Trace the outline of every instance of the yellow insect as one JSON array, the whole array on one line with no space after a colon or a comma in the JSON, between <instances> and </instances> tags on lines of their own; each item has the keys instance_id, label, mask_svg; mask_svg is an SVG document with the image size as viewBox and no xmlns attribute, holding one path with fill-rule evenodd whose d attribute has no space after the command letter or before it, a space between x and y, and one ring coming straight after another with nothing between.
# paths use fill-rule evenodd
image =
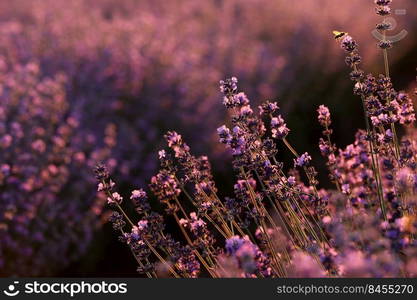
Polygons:
<instances>
[{"instance_id":1,"label":"yellow insect","mask_svg":"<svg viewBox=\"0 0 417 300\"><path fill-rule=\"evenodd\" d=\"M338 40L347 35L349 34L346 32L342 32L334 30L333 33L335 40Z\"/></svg>"}]
</instances>

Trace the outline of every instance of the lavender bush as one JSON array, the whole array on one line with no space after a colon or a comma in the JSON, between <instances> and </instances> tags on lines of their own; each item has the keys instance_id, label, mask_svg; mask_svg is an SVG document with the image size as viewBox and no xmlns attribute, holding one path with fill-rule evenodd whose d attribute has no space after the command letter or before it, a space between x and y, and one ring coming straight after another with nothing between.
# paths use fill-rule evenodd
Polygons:
<instances>
[{"instance_id":1,"label":"lavender bush","mask_svg":"<svg viewBox=\"0 0 417 300\"><path fill-rule=\"evenodd\" d=\"M100 221L103 202L94 195L89 189L92 183L91 170L97 160L107 159L111 151L114 135L110 127L107 131L107 139L105 144L99 146L93 135L78 132L79 121L76 114L71 113L65 91L65 77L62 73L50 78L43 78L38 63L32 62L22 65L11 64L6 58L0 57L0 150L0 275L40 276L54 274L84 253L96 226Z\"/></svg>"},{"instance_id":2,"label":"lavender bush","mask_svg":"<svg viewBox=\"0 0 417 300\"><path fill-rule=\"evenodd\" d=\"M164 208L164 214L152 208L144 189L133 190L129 196L119 193L105 166L99 165L95 171L99 182L98 191L104 195L113 210L110 220L121 241L129 247L138 265L138 272L151 278L168 276L193 278L201 276L224 277L417 277L417 221L416 217L417 161L417 144L412 134L401 135L400 127L414 125L415 115L412 100L408 94L394 90L390 75L388 53L392 45L385 32L391 28L385 17L390 14L391 0L375 0L376 12L384 19L376 26L384 37L378 44L384 58L385 73L376 77L363 71L357 43L348 33L337 32L335 37L346 54L346 63L351 69L350 77L354 84L354 93L363 106L366 128L356 131L354 143L340 149L333 144L330 110L322 104L318 109L318 122L324 133L318 144L320 151L327 160L327 167L334 189L321 189L311 155L297 151L291 144L291 133L276 101L268 101L260 105L255 113L248 97L238 89L238 80L234 77L220 81L223 103L230 115L231 122L216 129L221 142L232 153L232 165L236 178L233 197L227 197L218 190L213 178L210 164L206 156L194 156L179 133L170 130L165 136L168 148L158 151L160 170L151 180L149 188ZM288 167L278 159L278 153L287 150L294 156L293 166ZM170 234L164 222L176 222L181 236ZM129 198L137 213L135 217L128 216L124 197Z\"/></svg>"}]
</instances>

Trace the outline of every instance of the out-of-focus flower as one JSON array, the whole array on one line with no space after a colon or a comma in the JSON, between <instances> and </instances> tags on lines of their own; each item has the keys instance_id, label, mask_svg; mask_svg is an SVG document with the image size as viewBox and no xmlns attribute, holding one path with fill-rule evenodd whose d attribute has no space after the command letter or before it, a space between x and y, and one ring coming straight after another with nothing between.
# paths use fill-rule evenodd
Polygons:
<instances>
[{"instance_id":1,"label":"out-of-focus flower","mask_svg":"<svg viewBox=\"0 0 417 300\"><path fill-rule=\"evenodd\" d=\"M65 86L66 78L62 74L46 77L37 63L17 64L0 56L0 61L5 63L0 79L0 136L0 164L1 168L0 173L0 274L4 276L41 276L54 275L84 254L95 230L100 225L100 214L106 197L95 197L90 167L98 161L106 161L110 155L111 147L88 139L86 132L78 130L78 113L71 109ZM101 193L110 190L113 184L110 180L107 185L99 185L97 190Z\"/></svg>"}]
</instances>

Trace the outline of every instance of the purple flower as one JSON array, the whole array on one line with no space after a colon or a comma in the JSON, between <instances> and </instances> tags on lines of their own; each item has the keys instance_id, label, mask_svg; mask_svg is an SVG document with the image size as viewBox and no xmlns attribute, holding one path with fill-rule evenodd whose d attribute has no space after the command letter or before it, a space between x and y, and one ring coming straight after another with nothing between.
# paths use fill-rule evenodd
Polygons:
<instances>
[{"instance_id":1,"label":"purple flower","mask_svg":"<svg viewBox=\"0 0 417 300\"><path fill-rule=\"evenodd\" d=\"M183 142L182 137L181 135L174 131L168 131L165 137L169 147L174 151L176 157L180 158L181 157L187 156L188 153L190 149L187 144Z\"/></svg>"},{"instance_id":2,"label":"purple flower","mask_svg":"<svg viewBox=\"0 0 417 300\"><path fill-rule=\"evenodd\" d=\"M349 184L344 184L341 186L342 190L343 193L348 195L348 194L352 193L351 192Z\"/></svg>"},{"instance_id":3,"label":"purple flower","mask_svg":"<svg viewBox=\"0 0 417 300\"><path fill-rule=\"evenodd\" d=\"M239 93L235 95L224 96L223 99L223 104L228 108L243 107L248 105L249 104L249 100L246 95L242 92Z\"/></svg>"},{"instance_id":4,"label":"purple flower","mask_svg":"<svg viewBox=\"0 0 417 300\"><path fill-rule=\"evenodd\" d=\"M246 118L252 115L253 113L253 111L249 105L244 105L246 106L241 107L240 112L240 116L244 118Z\"/></svg>"},{"instance_id":5,"label":"purple flower","mask_svg":"<svg viewBox=\"0 0 417 300\"><path fill-rule=\"evenodd\" d=\"M394 117L389 116L388 114L382 113L376 116L372 116L371 119L373 125L376 126L383 125L387 125L390 123L395 121Z\"/></svg>"},{"instance_id":6,"label":"purple flower","mask_svg":"<svg viewBox=\"0 0 417 300\"><path fill-rule=\"evenodd\" d=\"M266 116L273 115L277 112L279 111L279 106L278 108L277 102L270 102L268 101L259 106L259 114L262 116Z\"/></svg>"},{"instance_id":7,"label":"purple flower","mask_svg":"<svg viewBox=\"0 0 417 300\"><path fill-rule=\"evenodd\" d=\"M347 35L342 39L341 43L341 47L347 52L350 53L356 50L357 48L357 43L353 39L351 36Z\"/></svg>"},{"instance_id":8,"label":"purple flower","mask_svg":"<svg viewBox=\"0 0 417 300\"><path fill-rule=\"evenodd\" d=\"M235 94L237 91L237 85L238 81L236 77L232 77L227 79L219 81L220 85L220 90L224 95L229 96Z\"/></svg>"},{"instance_id":9,"label":"purple flower","mask_svg":"<svg viewBox=\"0 0 417 300\"><path fill-rule=\"evenodd\" d=\"M179 195L181 191L178 187L177 181L173 175L166 172L161 172L152 177L150 187L153 192L161 201L166 202Z\"/></svg>"},{"instance_id":10,"label":"purple flower","mask_svg":"<svg viewBox=\"0 0 417 300\"><path fill-rule=\"evenodd\" d=\"M226 242L225 246L226 250L229 255L234 255L246 241L238 236L234 236L226 240Z\"/></svg>"},{"instance_id":11,"label":"purple flower","mask_svg":"<svg viewBox=\"0 0 417 300\"><path fill-rule=\"evenodd\" d=\"M165 150L161 150L159 151L158 152L158 156L160 160L163 159L167 158L166 157L166 151Z\"/></svg>"},{"instance_id":12,"label":"purple flower","mask_svg":"<svg viewBox=\"0 0 417 300\"><path fill-rule=\"evenodd\" d=\"M150 211L150 207L147 196L146 192L141 189L137 190L133 190L130 197L134 206L136 210L139 214L144 213L146 213Z\"/></svg>"},{"instance_id":13,"label":"purple flower","mask_svg":"<svg viewBox=\"0 0 417 300\"><path fill-rule=\"evenodd\" d=\"M238 106L244 106L248 105L250 101L249 100L245 93L241 92L233 96L234 102Z\"/></svg>"},{"instance_id":14,"label":"purple flower","mask_svg":"<svg viewBox=\"0 0 417 300\"><path fill-rule=\"evenodd\" d=\"M289 176L287 179L287 183L291 186L295 186L296 184L296 180L294 176Z\"/></svg>"},{"instance_id":15,"label":"purple flower","mask_svg":"<svg viewBox=\"0 0 417 300\"><path fill-rule=\"evenodd\" d=\"M288 129L286 124L280 114L276 117L273 117L271 120L271 127L272 137L274 138L281 139L285 138L288 134L290 130Z\"/></svg>"},{"instance_id":16,"label":"purple flower","mask_svg":"<svg viewBox=\"0 0 417 300\"><path fill-rule=\"evenodd\" d=\"M296 159L294 159L294 163L295 167L303 167L308 166L312 159L310 155L306 152L300 156Z\"/></svg>"},{"instance_id":17,"label":"purple flower","mask_svg":"<svg viewBox=\"0 0 417 300\"><path fill-rule=\"evenodd\" d=\"M319 148L322 155L325 156L329 155L331 152L331 145L329 145L329 142L324 140L323 138L320 138L319 143Z\"/></svg>"},{"instance_id":18,"label":"purple flower","mask_svg":"<svg viewBox=\"0 0 417 300\"><path fill-rule=\"evenodd\" d=\"M165 136L166 139L168 143L169 148L170 147L175 146L178 146L182 144L182 137L177 132L173 131L169 131Z\"/></svg>"},{"instance_id":19,"label":"purple flower","mask_svg":"<svg viewBox=\"0 0 417 300\"><path fill-rule=\"evenodd\" d=\"M331 121L329 109L325 106L324 105L320 105L317 111L318 113L318 120L320 124L324 127L328 127L331 125Z\"/></svg>"},{"instance_id":20,"label":"purple flower","mask_svg":"<svg viewBox=\"0 0 417 300\"><path fill-rule=\"evenodd\" d=\"M107 203L110 204L116 204L116 203L120 205L122 203L123 199L121 195L119 193L115 192L110 195L112 196L107 197Z\"/></svg>"},{"instance_id":21,"label":"purple flower","mask_svg":"<svg viewBox=\"0 0 417 300\"><path fill-rule=\"evenodd\" d=\"M125 227L126 223L123 219L123 216L119 213L115 211L113 211L109 219L110 222L112 223L113 229L118 231L123 229Z\"/></svg>"},{"instance_id":22,"label":"purple flower","mask_svg":"<svg viewBox=\"0 0 417 300\"><path fill-rule=\"evenodd\" d=\"M230 130L224 125L220 126L222 127L217 128L217 132L220 138L220 142L226 144L227 144L231 141L232 137L230 133Z\"/></svg>"},{"instance_id":23,"label":"purple flower","mask_svg":"<svg viewBox=\"0 0 417 300\"><path fill-rule=\"evenodd\" d=\"M187 275L193 278L197 277L200 272L200 264L194 254L192 250L188 247L183 247L183 248L180 252L180 256L178 260L177 261L178 267L182 273Z\"/></svg>"}]
</instances>

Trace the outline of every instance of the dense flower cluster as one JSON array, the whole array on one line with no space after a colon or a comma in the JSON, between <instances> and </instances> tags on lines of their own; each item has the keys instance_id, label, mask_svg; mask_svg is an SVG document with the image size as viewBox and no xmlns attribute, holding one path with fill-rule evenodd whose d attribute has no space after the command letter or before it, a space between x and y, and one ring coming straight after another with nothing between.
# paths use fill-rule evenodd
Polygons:
<instances>
[{"instance_id":1,"label":"dense flower cluster","mask_svg":"<svg viewBox=\"0 0 417 300\"><path fill-rule=\"evenodd\" d=\"M182 234L181 241L173 242L179 249L164 250L162 223L150 223L145 217L152 214L148 208L144 218L136 226L131 220L132 230L162 264L169 264L171 275L190 277L202 276L221 277L383 277L417 277L417 143L411 134L400 137L397 131L399 126L412 125L416 119L411 98L404 92L397 92L392 84L385 54L386 74L375 77L371 74L366 75L360 68L361 59L357 43L348 33L341 33L337 40L347 55L346 62L351 69L351 78L354 83L354 94L360 96L363 105L366 128L357 132L353 143L339 150L331 141L332 131L330 110L322 104L318 109L318 122L323 130L319 145L320 152L326 158L330 177L335 189L320 190L312 157L306 152L300 155L289 141L289 130L276 102L267 101L259 107L258 114L253 110L249 99L238 87L238 80L234 77L220 81L220 90L223 95L223 103L231 116L231 126L223 125L217 129L219 140L231 151L233 168L237 177L233 197L221 197L218 192L206 157L194 157L180 134L168 131L166 137L168 148L159 152L161 170L151 181L150 188L161 203L165 204L168 216L177 222ZM288 170L278 158L278 149L287 149L294 157L294 169ZM378 15L388 15L390 0L376 2ZM127 217L118 200L119 195L110 190L108 194L119 210ZM99 184L106 186L113 185L107 174L104 179L99 176ZM160 226L159 231L146 229L152 224ZM134 191L143 201L145 192ZM139 256L138 265L147 264L143 258ZM147 277L164 276L153 271ZM115 228L124 223L117 219ZM388 47L381 47L384 54Z\"/></svg>"},{"instance_id":2,"label":"dense flower cluster","mask_svg":"<svg viewBox=\"0 0 417 300\"><path fill-rule=\"evenodd\" d=\"M416 214L417 200L415 196L417 187L417 146L413 140L403 139L399 146L395 144L395 137L389 126L405 123L396 118L391 123L370 125L371 132L359 130L353 144L338 150L331 142L331 121L329 109L323 105L318 108L318 121L324 129L320 145L321 153L327 157L330 176L336 186L336 190L318 190L311 156L307 152L299 156L285 137L273 137L273 127L268 128L263 119L274 119L279 109L277 104L268 102L261 106L259 117L254 114L245 95L245 101L233 101L239 95L236 78L220 82L224 97L223 104L232 111L233 130L224 125L217 130L221 141L229 147L233 155L233 165L239 177L234 187L234 198L221 199L217 193L206 157L194 157L180 135L170 131L166 136L168 149L159 151L161 170L151 181L150 187L157 198L167 206L167 212L177 223L183 235L183 242L169 242L177 246L165 249L162 219L151 222L145 216L153 214L148 205L146 210L139 210L140 215L145 215L136 225L130 220L136 241L143 245L149 255L145 257L137 255L138 264L153 267L137 269L151 277L165 276L149 260L159 259L161 264L168 264L171 275L190 277L202 276L221 277L274 277L371 276L375 277L394 276L417 276L417 242L413 239L417 229ZM295 166L303 171L308 184L306 185L298 172L293 170L287 175L275 155L279 141L295 156ZM142 207L147 195L141 190L134 190L131 199L139 199ZM101 186L114 186L107 174L98 178ZM108 194L121 212L126 215L113 191L109 189ZM113 217L112 221L116 230L126 222ZM385 95L380 87L375 89L380 93L375 92L366 98ZM402 101L406 103L407 96L400 92ZM242 115L244 106L252 112ZM346 52L350 55L358 50L355 42L355 49ZM372 119L365 104L366 118ZM158 229L148 230L151 224L157 225ZM191 204L197 211L187 212ZM131 233L126 243L131 246ZM381 85L387 80L375 81ZM410 109L410 121L414 112Z\"/></svg>"}]
</instances>

